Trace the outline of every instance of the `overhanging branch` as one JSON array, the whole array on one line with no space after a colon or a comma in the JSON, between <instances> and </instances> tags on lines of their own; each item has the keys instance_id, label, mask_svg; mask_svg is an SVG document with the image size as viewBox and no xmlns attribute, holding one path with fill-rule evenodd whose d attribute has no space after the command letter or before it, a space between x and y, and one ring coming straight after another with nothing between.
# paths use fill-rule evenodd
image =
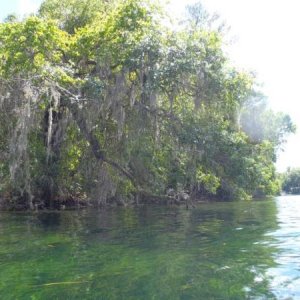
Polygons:
<instances>
[{"instance_id":1,"label":"overhanging branch","mask_svg":"<svg viewBox=\"0 0 300 300\"><path fill-rule=\"evenodd\" d=\"M92 132L88 128L86 121L82 116L78 108L78 104L74 100L78 101L78 97L77 97L69 91L63 88L58 86L59 90L65 95L66 95L68 99L62 102L70 111L75 121L83 135L90 145L95 158L110 165L115 169L121 174L129 179L136 188L139 188L132 174L117 163L107 158L98 140Z\"/></svg>"}]
</instances>

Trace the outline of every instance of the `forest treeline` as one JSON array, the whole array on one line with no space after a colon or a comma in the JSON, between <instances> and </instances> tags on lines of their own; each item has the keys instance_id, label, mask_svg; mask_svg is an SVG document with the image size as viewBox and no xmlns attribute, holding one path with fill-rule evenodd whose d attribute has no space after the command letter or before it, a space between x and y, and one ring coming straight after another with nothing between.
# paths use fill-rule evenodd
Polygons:
<instances>
[{"instance_id":1,"label":"forest treeline","mask_svg":"<svg viewBox=\"0 0 300 300\"><path fill-rule=\"evenodd\" d=\"M282 190L284 193L291 194L299 195L300 193L300 168L288 168L286 172L281 174L280 173L280 177L282 182Z\"/></svg>"},{"instance_id":2,"label":"forest treeline","mask_svg":"<svg viewBox=\"0 0 300 300\"><path fill-rule=\"evenodd\" d=\"M247 198L277 193L280 187L275 171L276 154L287 134L295 130L289 116L268 110L264 96L258 91L255 76L232 66L223 50L225 42L223 28L217 18L206 13L200 4L187 7L186 15L180 21L172 20L158 2L142 0L44 0L37 14L21 19L10 15L0 25L0 196L12 207L36 208L53 207L54 203L70 200L88 201L100 205L115 203L130 203L148 195L163 196L170 190L177 194L183 191L195 199L200 197L230 199Z\"/></svg>"}]
</instances>

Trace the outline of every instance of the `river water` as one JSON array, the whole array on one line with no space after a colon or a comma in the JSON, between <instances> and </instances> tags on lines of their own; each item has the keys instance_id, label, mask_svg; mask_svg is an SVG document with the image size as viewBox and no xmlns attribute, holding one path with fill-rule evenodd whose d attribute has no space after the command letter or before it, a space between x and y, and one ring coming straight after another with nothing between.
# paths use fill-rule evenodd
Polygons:
<instances>
[{"instance_id":1,"label":"river water","mask_svg":"<svg viewBox=\"0 0 300 300\"><path fill-rule=\"evenodd\" d=\"M75 211L28 213L0 213L0 299L142 299L204 299L300 299L300 196L290 196L260 201L200 204L196 209L187 210L183 207L149 207Z\"/></svg>"}]
</instances>

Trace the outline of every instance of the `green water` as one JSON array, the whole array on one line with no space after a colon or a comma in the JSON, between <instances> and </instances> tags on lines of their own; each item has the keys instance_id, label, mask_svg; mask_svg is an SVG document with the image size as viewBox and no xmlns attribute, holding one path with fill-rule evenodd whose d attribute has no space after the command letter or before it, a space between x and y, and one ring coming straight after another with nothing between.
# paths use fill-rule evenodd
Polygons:
<instances>
[{"instance_id":1,"label":"green water","mask_svg":"<svg viewBox=\"0 0 300 300\"><path fill-rule=\"evenodd\" d=\"M199 205L196 209L188 210L182 207L157 207L123 208L103 210L29 213L0 213L0 299L187 299L300 299L300 221L297 215L300 207L300 197L281 197L271 200L251 202L229 203L216 203Z\"/></svg>"}]
</instances>

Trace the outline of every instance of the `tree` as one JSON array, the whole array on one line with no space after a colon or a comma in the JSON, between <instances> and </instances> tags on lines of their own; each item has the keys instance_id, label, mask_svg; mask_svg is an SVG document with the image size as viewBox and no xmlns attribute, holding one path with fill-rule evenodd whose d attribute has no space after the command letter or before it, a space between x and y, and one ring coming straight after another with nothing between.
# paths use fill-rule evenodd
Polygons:
<instances>
[{"instance_id":1,"label":"tree","mask_svg":"<svg viewBox=\"0 0 300 300\"><path fill-rule=\"evenodd\" d=\"M300 192L300 169L296 168L294 169L288 169L286 173L284 174L283 175L282 190L287 193L290 194L299 194Z\"/></svg>"},{"instance_id":2,"label":"tree","mask_svg":"<svg viewBox=\"0 0 300 300\"><path fill-rule=\"evenodd\" d=\"M30 17L22 21L13 21L0 24L0 87L1 115L6 116L0 123L1 155L8 159L1 164L2 190L32 208L36 205L51 207L57 199L76 198L94 198L100 206L113 201L121 203L139 195L164 195L169 187L177 191L188 190L194 197L216 194L223 197L247 197L251 195L272 193L276 190L276 182L273 164L277 147L283 142L285 134L294 130L288 117L263 110L261 117L253 122L265 132L262 138L254 142L252 136L240 122L249 118L249 113L254 106L255 80L250 74L241 73L230 67L222 50L222 32L211 27L211 19L207 17L196 23L197 15L208 16L197 6L191 17L175 31L163 25L163 13L159 6L148 1L130 0L108 2L99 0L67 1L45 0L37 16ZM268 122L262 122L268 113Z\"/></svg>"}]
</instances>

